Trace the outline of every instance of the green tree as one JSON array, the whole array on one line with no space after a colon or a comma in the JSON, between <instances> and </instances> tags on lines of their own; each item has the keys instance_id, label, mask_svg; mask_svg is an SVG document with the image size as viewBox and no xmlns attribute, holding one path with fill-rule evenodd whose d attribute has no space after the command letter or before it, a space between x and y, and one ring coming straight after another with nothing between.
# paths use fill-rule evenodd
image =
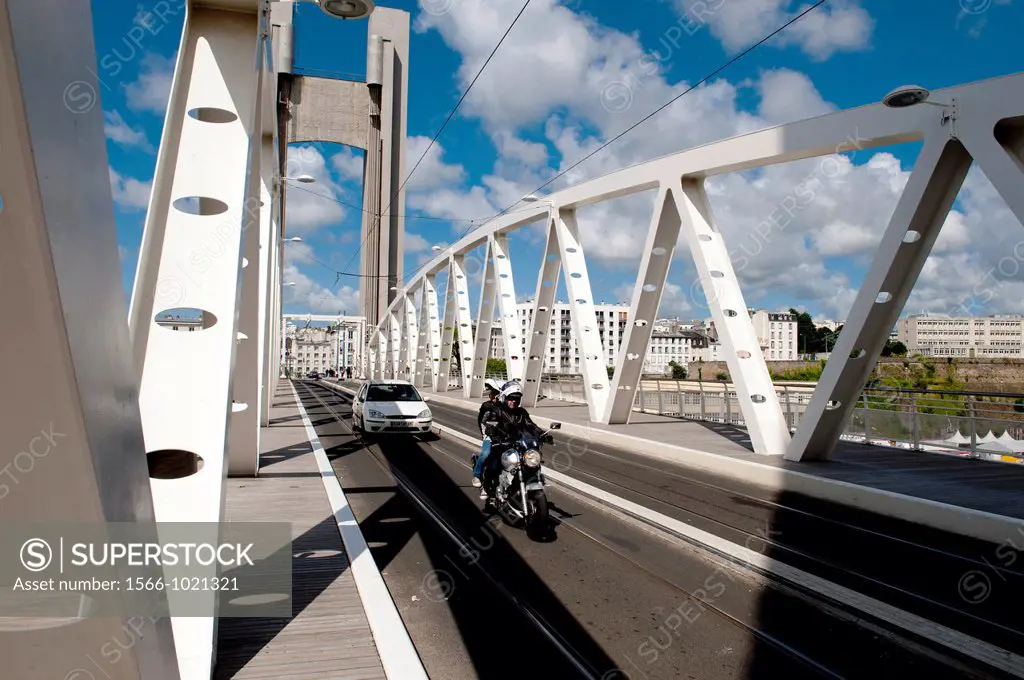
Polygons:
<instances>
[{"instance_id":1,"label":"green tree","mask_svg":"<svg viewBox=\"0 0 1024 680\"><path fill-rule=\"evenodd\" d=\"M799 312L794 308L790 308L789 312L795 316L797 321L797 349L798 353L809 353L817 351L818 339L818 332L809 313L805 312Z\"/></svg>"},{"instance_id":2,"label":"green tree","mask_svg":"<svg viewBox=\"0 0 1024 680\"><path fill-rule=\"evenodd\" d=\"M505 360L500 358L488 358L486 366L486 375L505 375L507 378L507 366Z\"/></svg>"},{"instance_id":3,"label":"green tree","mask_svg":"<svg viewBox=\"0 0 1024 680\"><path fill-rule=\"evenodd\" d=\"M685 380L687 377L687 368L674 360L671 360L668 364L671 370L672 378L676 380Z\"/></svg>"},{"instance_id":4,"label":"green tree","mask_svg":"<svg viewBox=\"0 0 1024 680\"><path fill-rule=\"evenodd\" d=\"M725 382L729 380L729 376L727 372L718 372L716 375L716 380L720 381Z\"/></svg>"},{"instance_id":5,"label":"green tree","mask_svg":"<svg viewBox=\"0 0 1024 680\"><path fill-rule=\"evenodd\" d=\"M906 356L907 352L907 348L902 342L889 340L883 348L881 355L884 357L895 356L897 357Z\"/></svg>"}]
</instances>

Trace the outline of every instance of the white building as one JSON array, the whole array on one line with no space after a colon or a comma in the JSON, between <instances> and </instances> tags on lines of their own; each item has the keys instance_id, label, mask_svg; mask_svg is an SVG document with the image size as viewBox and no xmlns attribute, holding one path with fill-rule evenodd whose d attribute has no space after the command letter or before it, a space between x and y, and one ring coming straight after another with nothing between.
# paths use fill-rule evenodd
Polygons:
<instances>
[{"instance_id":1,"label":"white building","mask_svg":"<svg viewBox=\"0 0 1024 680\"><path fill-rule=\"evenodd\" d=\"M826 328L833 332L837 331L846 322L827 319L818 321L818 320L813 321L815 328Z\"/></svg>"},{"instance_id":2,"label":"white building","mask_svg":"<svg viewBox=\"0 0 1024 680\"><path fill-rule=\"evenodd\" d=\"M751 319L765 360L796 360L799 353L797 327L797 317L790 313L771 313L762 309L751 313Z\"/></svg>"},{"instance_id":3,"label":"white building","mask_svg":"<svg viewBox=\"0 0 1024 680\"><path fill-rule=\"evenodd\" d=\"M953 317L946 315L916 315L897 321L897 339L907 347L909 355L919 353L925 356L948 357L1024 357L1024 317L1018 315L978 317Z\"/></svg>"},{"instance_id":4,"label":"white building","mask_svg":"<svg viewBox=\"0 0 1024 680\"><path fill-rule=\"evenodd\" d=\"M365 322L364 317L296 315L283 315L285 341L282 350L282 367L294 376L304 376L312 372L323 373L332 370L343 376L351 367L353 377L360 375L365 333ZM313 322L330 324L313 326Z\"/></svg>"},{"instance_id":5,"label":"white building","mask_svg":"<svg viewBox=\"0 0 1024 680\"><path fill-rule=\"evenodd\" d=\"M577 374L581 373L579 352L572 326L570 305L559 302L554 305L550 316L548 346L544 356L544 373ZM644 372L670 372L667 362L674 360L683 365L696 359L695 349L703 345L704 335L690 331L673 331L668 333L653 332L647 359L644 366ZM615 305L599 304L594 307L597 319L597 330L602 343L605 365L615 366L628 321L629 305ZM533 301L517 304L517 314L522 338L529 339L533 310ZM500 358L505 356L500 324L491 325L491 357Z\"/></svg>"},{"instance_id":6,"label":"white building","mask_svg":"<svg viewBox=\"0 0 1024 680\"><path fill-rule=\"evenodd\" d=\"M768 312L762 309L757 310L747 309L765 361L796 360L799 353L797 327L797 317L787 312ZM712 321L710 327L710 333L716 344L719 340ZM719 360L710 358L710 354L706 353L703 357L705 361ZM715 349L713 354L718 354L721 349Z\"/></svg>"},{"instance_id":7,"label":"white building","mask_svg":"<svg viewBox=\"0 0 1024 680\"><path fill-rule=\"evenodd\" d=\"M643 373L671 373L670 362L674 361L686 367L690 362L697 361L702 355L702 350L708 345L705 336L698 332L692 331L677 331L675 332L653 332L650 341L647 355L643 369Z\"/></svg>"}]
</instances>

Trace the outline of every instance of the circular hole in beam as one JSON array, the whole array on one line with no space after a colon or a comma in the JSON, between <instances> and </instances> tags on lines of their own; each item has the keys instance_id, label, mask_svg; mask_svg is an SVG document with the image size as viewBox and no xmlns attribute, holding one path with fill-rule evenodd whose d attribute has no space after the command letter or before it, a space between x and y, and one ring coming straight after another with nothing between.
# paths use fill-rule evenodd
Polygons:
<instances>
[{"instance_id":1,"label":"circular hole in beam","mask_svg":"<svg viewBox=\"0 0 1024 680\"><path fill-rule=\"evenodd\" d=\"M765 403L766 399L763 395L757 394L751 394L751 401L755 403Z\"/></svg>"},{"instance_id":2,"label":"circular hole in beam","mask_svg":"<svg viewBox=\"0 0 1024 680\"><path fill-rule=\"evenodd\" d=\"M667 249L659 246L652 248L651 254L657 256L661 256L667 254Z\"/></svg>"},{"instance_id":3,"label":"circular hole in beam","mask_svg":"<svg viewBox=\"0 0 1024 680\"><path fill-rule=\"evenodd\" d=\"M841 402L834 400L829 400L826 404L825 409L829 411L838 409L841 405Z\"/></svg>"},{"instance_id":4,"label":"circular hole in beam","mask_svg":"<svg viewBox=\"0 0 1024 680\"><path fill-rule=\"evenodd\" d=\"M919 241L921 237L921 233L913 230L908 230L903 238L903 243L913 243Z\"/></svg>"},{"instance_id":5,"label":"circular hole in beam","mask_svg":"<svg viewBox=\"0 0 1024 680\"><path fill-rule=\"evenodd\" d=\"M648 292L653 292L657 290L657 286L653 284L645 284L642 288L643 291Z\"/></svg>"},{"instance_id":6,"label":"circular hole in beam","mask_svg":"<svg viewBox=\"0 0 1024 680\"><path fill-rule=\"evenodd\" d=\"M750 358L752 354L748 351L744 350L738 350L737 352L737 356L742 359Z\"/></svg>"},{"instance_id":7,"label":"circular hole in beam","mask_svg":"<svg viewBox=\"0 0 1024 680\"><path fill-rule=\"evenodd\" d=\"M850 359L856 359L863 358L866 354L866 350L860 348L852 350L849 356Z\"/></svg>"},{"instance_id":8,"label":"circular hole in beam","mask_svg":"<svg viewBox=\"0 0 1024 680\"><path fill-rule=\"evenodd\" d=\"M205 310L194 308L170 308L158 312L154 317L154 322L160 326L172 331L175 326L181 327L190 326L203 330L213 327L218 321L215 315Z\"/></svg>"},{"instance_id":9,"label":"circular hole in beam","mask_svg":"<svg viewBox=\"0 0 1024 680\"><path fill-rule=\"evenodd\" d=\"M210 216L222 214L228 210L227 204L215 198L195 196L177 198L173 203L173 207L180 212L198 216Z\"/></svg>"},{"instance_id":10,"label":"circular hole in beam","mask_svg":"<svg viewBox=\"0 0 1024 680\"><path fill-rule=\"evenodd\" d=\"M701 234L699 235L698 236L699 240L707 242L712 240L712 236L705 234Z\"/></svg>"},{"instance_id":11,"label":"circular hole in beam","mask_svg":"<svg viewBox=\"0 0 1024 680\"><path fill-rule=\"evenodd\" d=\"M223 109L212 107L198 107L188 111L188 115L195 120L206 123L223 124L234 122L238 117L233 112Z\"/></svg>"},{"instance_id":12,"label":"circular hole in beam","mask_svg":"<svg viewBox=\"0 0 1024 680\"><path fill-rule=\"evenodd\" d=\"M727 317L733 317L737 316L737 312L735 310L729 309L724 309L723 312Z\"/></svg>"},{"instance_id":13,"label":"circular hole in beam","mask_svg":"<svg viewBox=\"0 0 1024 680\"><path fill-rule=\"evenodd\" d=\"M147 453L147 460L150 478L167 480L184 478L195 474L203 468L204 462L202 458L196 454L188 451L172 449L163 449Z\"/></svg>"},{"instance_id":14,"label":"circular hole in beam","mask_svg":"<svg viewBox=\"0 0 1024 680\"><path fill-rule=\"evenodd\" d=\"M244 411L248 409L248 404L243 402L232 401L232 412L236 413Z\"/></svg>"},{"instance_id":15,"label":"circular hole in beam","mask_svg":"<svg viewBox=\"0 0 1024 680\"><path fill-rule=\"evenodd\" d=\"M598 390L603 389L603 385L596 383L591 384L592 389Z\"/></svg>"},{"instance_id":16,"label":"circular hole in beam","mask_svg":"<svg viewBox=\"0 0 1024 680\"><path fill-rule=\"evenodd\" d=\"M888 303L892 298L891 294L887 292L882 292L877 295L875 302L878 304Z\"/></svg>"},{"instance_id":17,"label":"circular hole in beam","mask_svg":"<svg viewBox=\"0 0 1024 680\"><path fill-rule=\"evenodd\" d=\"M724 277L724 273L720 271L716 270L711 270L710 273L711 277L716 278L722 278Z\"/></svg>"}]
</instances>

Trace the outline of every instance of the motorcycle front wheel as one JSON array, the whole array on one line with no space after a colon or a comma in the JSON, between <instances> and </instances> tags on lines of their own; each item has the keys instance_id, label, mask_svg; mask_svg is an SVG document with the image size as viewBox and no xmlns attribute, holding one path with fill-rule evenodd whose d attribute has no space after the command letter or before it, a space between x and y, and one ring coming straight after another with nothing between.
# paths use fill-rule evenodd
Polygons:
<instances>
[{"instance_id":1,"label":"motorcycle front wheel","mask_svg":"<svg viewBox=\"0 0 1024 680\"><path fill-rule=\"evenodd\" d=\"M542 535L547 529L549 525L549 515L548 502L544 490L536 490L528 493L528 502L531 506L532 511L528 515L529 518L527 527L527 531L532 534Z\"/></svg>"}]
</instances>

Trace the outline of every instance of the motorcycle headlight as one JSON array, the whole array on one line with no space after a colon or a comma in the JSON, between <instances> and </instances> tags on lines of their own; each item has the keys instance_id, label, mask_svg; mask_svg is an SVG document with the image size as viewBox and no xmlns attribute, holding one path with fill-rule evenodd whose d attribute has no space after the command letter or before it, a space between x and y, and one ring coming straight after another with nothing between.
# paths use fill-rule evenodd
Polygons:
<instances>
[{"instance_id":1,"label":"motorcycle headlight","mask_svg":"<svg viewBox=\"0 0 1024 680\"><path fill-rule=\"evenodd\" d=\"M421 412L420 412L417 418L421 419L430 418L431 416L431 412L429 409L425 409Z\"/></svg>"},{"instance_id":2,"label":"motorcycle headlight","mask_svg":"<svg viewBox=\"0 0 1024 680\"><path fill-rule=\"evenodd\" d=\"M502 466L506 469L511 469L520 463L520 457L517 451L509 451L502 455L502 460L501 458Z\"/></svg>"},{"instance_id":3,"label":"motorcycle headlight","mask_svg":"<svg viewBox=\"0 0 1024 680\"><path fill-rule=\"evenodd\" d=\"M383 413L379 411L372 409L367 409L367 413L371 418L382 419L385 417Z\"/></svg>"},{"instance_id":4,"label":"motorcycle headlight","mask_svg":"<svg viewBox=\"0 0 1024 680\"><path fill-rule=\"evenodd\" d=\"M541 464L541 455L539 451L530 449L524 453L523 460L524 464L529 467L539 467Z\"/></svg>"}]
</instances>

